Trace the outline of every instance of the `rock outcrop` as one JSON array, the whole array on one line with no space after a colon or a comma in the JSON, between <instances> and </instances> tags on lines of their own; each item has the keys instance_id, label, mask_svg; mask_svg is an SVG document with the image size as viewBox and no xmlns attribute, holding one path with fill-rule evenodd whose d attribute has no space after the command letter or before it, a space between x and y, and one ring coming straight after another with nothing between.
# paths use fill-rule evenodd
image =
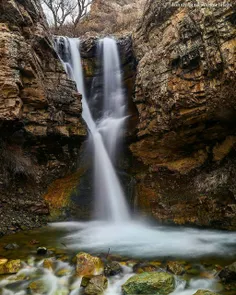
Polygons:
<instances>
[{"instance_id":1,"label":"rock outcrop","mask_svg":"<svg viewBox=\"0 0 236 295\"><path fill-rule=\"evenodd\" d=\"M137 132L137 140L129 147L137 160L132 169L136 176L137 182L137 207L152 214L155 218L166 222L170 221L181 224L192 223L200 225L236 229L236 189L234 179L236 175L235 157L236 137L235 121L236 115L236 86L235 82L236 74L236 16L234 0L223 4L216 0L201 7L196 5L195 1L156 1L148 0L141 24L134 34L134 48L138 63L135 94L134 100L139 112L139 122Z\"/></svg>"},{"instance_id":2,"label":"rock outcrop","mask_svg":"<svg viewBox=\"0 0 236 295\"><path fill-rule=\"evenodd\" d=\"M0 61L1 65L0 74L0 155L1 160L0 175L0 232L7 232L30 227L40 225L49 212L48 207L42 197L48 185L55 179L66 175L76 168L80 145L86 134L86 129L81 116L82 109L81 97L76 91L74 83L68 79L60 62L53 48L52 40L49 33L39 1L33 0L0 0Z\"/></svg>"}]
</instances>

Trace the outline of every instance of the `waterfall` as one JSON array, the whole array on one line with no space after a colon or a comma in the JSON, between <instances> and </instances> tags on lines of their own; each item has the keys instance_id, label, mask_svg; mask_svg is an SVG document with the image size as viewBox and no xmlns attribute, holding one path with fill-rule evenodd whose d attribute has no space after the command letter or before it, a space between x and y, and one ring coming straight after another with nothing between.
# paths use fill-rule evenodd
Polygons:
<instances>
[{"instance_id":1,"label":"waterfall","mask_svg":"<svg viewBox=\"0 0 236 295\"><path fill-rule=\"evenodd\" d=\"M84 87L84 82L83 71L80 53L80 42L78 39L62 37L58 37L55 41L55 48L62 62L67 73L76 83L77 89L82 95L83 113L83 117L89 129L94 151L94 187L95 207L96 217L117 222L124 222L130 219L128 209L123 190L113 164L120 141L126 118L125 109L125 104L122 86L122 78L118 50L117 45L115 40L110 38L104 38L103 43L104 82L103 109L102 118L96 121L94 120L88 104Z\"/></svg>"}]
</instances>

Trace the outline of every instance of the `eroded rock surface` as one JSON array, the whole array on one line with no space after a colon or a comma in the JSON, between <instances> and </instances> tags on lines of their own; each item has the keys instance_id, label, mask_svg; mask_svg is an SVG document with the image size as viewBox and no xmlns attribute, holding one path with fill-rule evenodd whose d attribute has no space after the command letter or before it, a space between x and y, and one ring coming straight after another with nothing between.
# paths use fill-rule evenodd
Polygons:
<instances>
[{"instance_id":1,"label":"eroded rock surface","mask_svg":"<svg viewBox=\"0 0 236 295\"><path fill-rule=\"evenodd\" d=\"M131 151L138 161L135 167L135 171L137 182L137 206L150 213L157 219L165 221L173 221L177 223L194 223L200 225L228 228L236 228L236 193L234 179L236 175L235 166L235 120L236 116L235 109L236 44L235 7L234 1L227 1L230 6L206 7L189 7L193 1L184 1L184 8L179 5L183 1L149 1L147 3L143 18L134 36L134 48L138 63L135 96L135 101L139 114L139 121L137 133L137 141L130 146ZM210 1L215 5L219 1Z\"/></svg>"},{"instance_id":2,"label":"eroded rock surface","mask_svg":"<svg viewBox=\"0 0 236 295\"><path fill-rule=\"evenodd\" d=\"M0 2L0 61L1 65L0 74L0 133L1 139L0 148L1 152L0 185L0 232L7 232L39 225L41 224L45 216L49 214L48 206L41 197L47 187L54 179L64 176L77 166L76 161L81 142L86 134L86 129L81 117L82 106L81 97L76 91L74 83L68 79L60 62L53 48L52 41L39 2L34 0L5 0Z\"/></svg>"}]
</instances>

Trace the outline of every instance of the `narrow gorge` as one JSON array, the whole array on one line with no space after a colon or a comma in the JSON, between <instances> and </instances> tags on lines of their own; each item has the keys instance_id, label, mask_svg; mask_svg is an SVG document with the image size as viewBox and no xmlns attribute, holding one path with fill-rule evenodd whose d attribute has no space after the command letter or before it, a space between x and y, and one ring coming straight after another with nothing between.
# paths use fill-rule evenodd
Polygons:
<instances>
[{"instance_id":1,"label":"narrow gorge","mask_svg":"<svg viewBox=\"0 0 236 295\"><path fill-rule=\"evenodd\" d=\"M233 1L149 0L70 0L0 0L0 157L1 161L0 172L0 295L133 295L137 294L176 295L234 295L236 291L236 188L234 180L236 176L236 131L235 127L236 109L236 6Z\"/></svg>"}]
</instances>

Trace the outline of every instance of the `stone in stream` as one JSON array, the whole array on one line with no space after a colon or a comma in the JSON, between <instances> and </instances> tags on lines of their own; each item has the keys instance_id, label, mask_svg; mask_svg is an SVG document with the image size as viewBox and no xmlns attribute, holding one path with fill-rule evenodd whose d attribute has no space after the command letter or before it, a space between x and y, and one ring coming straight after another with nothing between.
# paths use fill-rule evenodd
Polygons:
<instances>
[{"instance_id":1,"label":"stone in stream","mask_svg":"<svg viewBox=\"0 0 236 295\"><path fill-rule=\"evenodd\" d=\"M12 243L7 245L3 248L6 250L14 250L19 248L19 245L15 243Z\"/></svg>"},{"instance_id":2,"label":"stone in stream","mask_svg":"<svg viewBox=\"0 0 236 295\"><path fill-rule=\"evenodd\" d=\"M144 263L138 263L133 266L133 272L139 274L145 272L156 272L159 268L159 267L150 263L142 262Z\"/></svg>"},{"instance_id":3,"label":"stone in stream","mask_svg":"<svg viewBox=\"0 0 236 295\"><path fill-rule=\"evenodd\" d=\"M221 281L229 282L236 281L236 262L233 263L225 267L219 274L219 277L223 280Z\"/></svg>"},{"instance_id":4,"label":"stone in stream","mask_svg":"<svg viewBox=\"0 0 236 295\"><path fill-rule=\"evenodd\" d=\"M218 293L217 293L207 290L198 290L197 292L192 295L222 295Z\"/></svg>"},{"instance_id":5,"label":"stone in stream","mask_svg":"<svg viewBox=\"0 0 236 295\"><path fill-rule=\"evenodd\" d=\"M43 263L43 267L49 270L53 270L54 268L55 259L51 258L47 258L49 259L44 259Z\"/></svg>"},{"instance_id":6,"label":"stone in stream","mask_svg":"<svg viewBox=\"0 0 236 295\"><path fill-rule=\"evenodd\" d=\"M40 255L46 255L48 251L46 247L38 247L37 250L37 254Z\"/></svg>"},{"instance_id":7,"label":"stone in stream","mask_svg":"<svg viewBox=\"0 0 236 295\"><path fill-rule=\"evenodd\" d=\"M76 263L76 272L78 276L85 276L98 275L102 273L104 269L104 266L102 260L98 257L93 256L87 253L81 252L75 256L77 260Z\"/></svg>"},{"instance_id":8,"label":"stone in stream","mask_svg":"<svg viewBox=\"0 0 236 295\"><path fill-rule=\"evenodd\" d=\"M113 262L109 262L105 264L104 271L105 276L109 277L110 276L114 276L122 272L122 269L119 263L115 261L111 261Z\"/></svg>"},{"instance_id":9,"label":"stone in stream","mask_svg":"<svg viewBox=\"0 0 236 295\"><path fill-rule=\"evenodd\" d=\"M167 270L172 273L176 275L181 275L185 273L185 270L183 266L180 262L174 261L169 261L167 264Z\"/></svg>"},{"instance_id":10,"label":"stone in stream","mask_svg":"<svg viewBox=\"0 0 236 295\"><path fill-rule=\"evenodd\" d=\"M124 295L139 294L162 295L166 295L170 293L174 290L175 286L175 280L173 275L167 273L161 272L146 272L139 274L138 274L131 277L126 283L122 285L122 290Z\"/></svg>"},{"instance_id":11,"label":"stone in stream","mask_svg":"<svg viewBox=\"0 0 236 295\"><path fill-rule=\"evenodd\" d=\"M38 280L36 280L30 283L28 287L29 288L31 293L34 294L44 294L49 292L49 289L47 285L44 280L40 279Z\"/></svg>"},{"instance_id":12,"label":"stone in stream","mask_svg":"<svg viewBox=\"0 0 236 295\"><path fill-rule=\"evenodd\" d=\"M21 260L17 259L18 260L10 260L3 258L1 258L0 261L0 275L9 274L14 274L18 272L21 268Z\"/></svg>"},{"instance_id":13,"label":"stone in stream","mask_svg":"<svg viewBox=\"0 0 236 295\"><path fill-rule=\"evenodd\" d=\"M84 290L84 294L87 295L102 295L106 289L108 285L108 281L106 277L102 275L97 275L99 276L94 276L90 278L88 277L84 279L84 278L82 279L81 286L85 288Z\"/></svg>"}]
</instances>

